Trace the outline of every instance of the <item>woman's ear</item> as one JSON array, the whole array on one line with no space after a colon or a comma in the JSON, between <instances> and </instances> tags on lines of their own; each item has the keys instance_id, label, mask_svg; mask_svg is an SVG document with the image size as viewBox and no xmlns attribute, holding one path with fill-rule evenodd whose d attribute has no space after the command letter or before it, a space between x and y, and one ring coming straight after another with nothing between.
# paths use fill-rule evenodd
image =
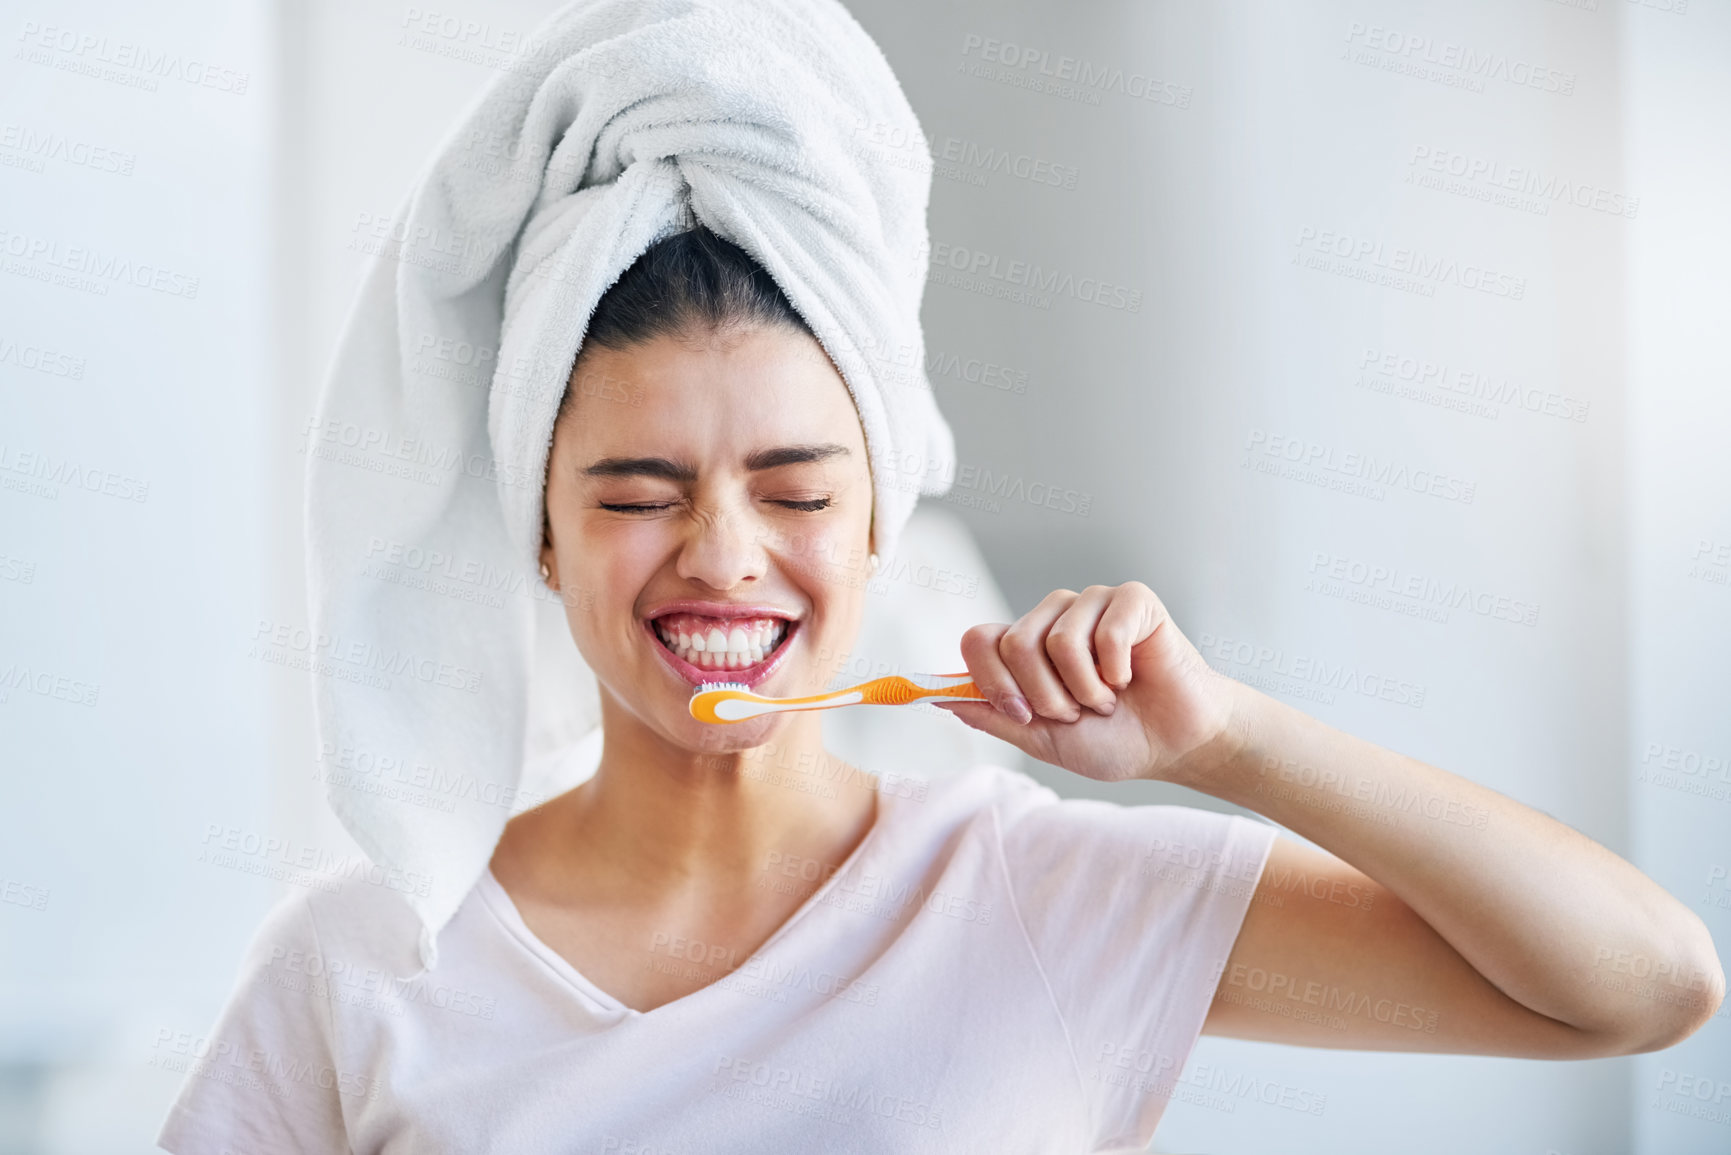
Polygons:
<instances>
[{"instance_id":1,"label":"woman's ear","mask_svg":"<svg viewBox=\"0 0 1731 1155\"><path fill-rule=\"evenodd\" d=\"M551 532L550 521L544 513L543 535L539 557L541 575L548 588L554 591L559 590L556 555L551 544Z\"/></svg>"}]
</instances>

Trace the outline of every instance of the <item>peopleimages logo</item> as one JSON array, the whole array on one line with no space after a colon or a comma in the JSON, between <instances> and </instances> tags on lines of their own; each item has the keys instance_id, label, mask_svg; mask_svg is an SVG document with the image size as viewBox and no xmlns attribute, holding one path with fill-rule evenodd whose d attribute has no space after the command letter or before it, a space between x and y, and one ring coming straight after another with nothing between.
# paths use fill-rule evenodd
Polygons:
<instances>
[{"instance_id":1,"label":"peopleimages logo","mask_svg":"<svg viewBox=\"0 0 1731 1155\"><path fill-rule=\"evenodd\" d=\"M1452 41L1442 40L1372 24L1354 21L1349 23L1346 37L1347 43L1387 58L1388 62L1447 70L1461 79L1480 83L1487 80L1497 80L1561 95L1573 94L1576 74L1509 57L1505 53L1480 51ZM1374 56L1362 63L1379 63Z\"/></svg>"},{"instance_id":2,"label":"peopleimages logo","mask_svg":"<svg viewBox=\"0 0 1731 1155\"><path fill-rule=\"evenodd\" d=\"M1037 263L941 241L932 242L928 259L932 281L1048 308L1053 296L1067 296L1079 302L1131 313L1139 312L1145 292L1094 276L1077 276L1071 271L1046 268Z\"/></svg>"},{"instance_id":3,"label":"peopleimages logo","mask_svg":"<svg viewBox=\"0 0 1731 1155\"><path fill-rule=\"evenodd\" d=\"M1429 401L1433 396L1444 407L1495 420L1499 406L1517 407L1530 413L1577 422L1586 421L1591 403L1565 394L1523 386L1502 375L1495 375L1467 367L1457 367L1444 360L1367 347L1360 354L1358 387Z\"/></svg>"},{"instance_id":4,"label":"peopleimages logo","mask_svg":"<svg viewBox=\"0 0 1731 1155\"><path fill-rule=\"evenodd\" d=\"M85 245L64 245L57 239L0 228L0 255L27 263L5 267L7 272L30 277L32 269L41 274L34 279L50 280L54 269L79 281L69 286L106 295L108 284L124 284L185 299L196 299L201 282L198 276L159 265L140 261Z\"/></svg>"},{"instance_id":5,"label":"peopleimages logo","mask_svg":"<svg viewBox=\"0 0 1731 1155\"><path fill-rule=\"evenodd\" d=\"M0 901L38 911L45 910L51 896L48 889L0 877Z\"/></svg>"},{"instance_id":6,"label":"peopleimages logo","mask_svg":"<svg viewBox=\"0 0 1731 1155\"><path fill-rule=\"evenodd\" d=\"M0 702L7 700L13 691L26 692L87 707L96 707L101 688L100 684L92 683L13 661L0 669Z\"/></svg>"},{"instance_id":7,"label":"peopleimages logo","mask_svg":"<svg viewBox=\"0 0 1731 1155\"><path fill-rule=\"evenodd\" d=\"M1490 200L1548 216L1550 202L1564 202L1580 208L1632 219L1636 216L1640 199L1590 183L1567 180L1527 166L1512 166L1495 159L1470 155L1438 147L1419 145L1412 150L1406 182ZM1463 188L1442 181L1444 177L1455 179ZM1496 200L1494 194L1508 194L1508 200ZM1529 205L1520 198L1533 198Z\"/></svg>"},{"instance_id":8,"label":"peopleimages logo","mask_svg":"<svg viewBox=\"0 0 1731 1155\"><path fill-rule=\"evenodd\" d=\"M1236 667L1235 678L1255 684L1260 680L1282 690L1296 690L1307 685L1330 691L1337 690L1415 708L1422 708L1427 694L1426 686L1343 661L1334 662L1318 657L1202 632L1196 638L1197 649L1212 662ZM1324 699L1332 704L1333 699L1330 693Z\"/></svg>"},{"instance_id":9,"label":"peopleimages logo","mask_svg":"<svg viewBox=\"0 0 1731 1155\"><path fill-rule=\"evenodd\" d=\"M407 651L382 647L366 639L319 633L297 626L258 618L248 655L259 660L386 689L391 688L390 677L405 676L427 684L478 694L482 673L458 664Z\"/></svg>"},{"instance_id":10,"label":"peopleimages logo","mask_svg":"<svg viewBox=\"0 0 1731 1155\"><path fill-rule=\"evenodd\" d=\"M1636 775L1636 781L1720 801L1731 801L1731 756L1707 753L1663 742L1652 742L1647 744Z\"/></svg>"},{"instance_id":11,"label":"peopleimages logo","mask_svg":"<svg viewBox=\"0 0 1731 1155\"><path fill-rule=\"evenodd\" d=\"M60 486L97 493L125 501L144 503L149 497L149 482L40 451L22 450L0 441L0 488L24 488L38 496L57 499Z\"/></svg>"},{"instance_id":12,"label":"peopleimages logo","mask_svg":"<svg viewBox=\"0 0 1731 1155\"><path fill-rule=\"evenodd\" d=\"M1360 1016L1387 1025L1424 1033L1436 1034L1440 1016L1438 1011L1371 993L1320 982L1236 962L1227 967L1223 964L1223 987L1234 987L1265 997L1258 999L1222 989L1222 1001L1237 1002L1280 1013L1293 1009L1291 1004L1318 1007L1322 1015L1335 1018L1340 1030L1345 1026L1337 1014Z\"/></svg>"},{"instance_id":13,"label":"peopleimages logo","mask_svg":"<svg viewBox=\"0 0 1731 1155\"><path fill-rule=\"evenodd\" d=\"M539 485L539 479L514 463L502 462L468 448L437 443L404 432L383 430L333 418L321 423L316 417L307 419L302 431L303 441L302 452L330 461L428 485L438 485L445 476L459 475L514 486Z\"/></svg>"},{"instance_id":14,"label":"peopleimages logo","mask_svg":"<svg viewBox=\"0 0 1731 1155\"><path fill-rule=\"evenodd\" d=\"M1500 594L1459 581L1445 580L1393 566L1376 564L1319 550L1313 552L1306 589L1321 594L1446 624L1450 611L1462 609L1482 617L1531 627L1536 625L1540 607L1537 603Z\"/></svg>"},{"instance_id":15,"label":"peopleimages logo","mask_svg":"<svg viewBox=\"0 0 1731 1155\"><path fill-rule=\"evenodd\" d=\"M421 758L388 754L357 745L320 742L316 757L326 780L368 793L376 793L426 804L436 802L432 808L454 811L456 801L509 809L524 808L546 801L545 795L459 769L454 770L428 762Z\"/></svg>"},{"instance_id":16,"label":"peopleimages logo","mask_svg":"<svg viewBox=\"0 0 1731 1155\"><path fill-rule=\"evenodd\" d=\"M23 343L0 335L0 365L10 365L51 376L82 380L86 368L86 359L37 344Z\"/></svg>"},{"instance_id":17,"label":"peopleimages logo","mask_svg":"<svg viewBox=\"0 0 1731 1155\"><path fill-rule=\"evenodd\" d=\"M221 866L236 867L239 857L281 868L285 881L296 881L285 876L293 871L321 877L315 881L340 885L342 881L358 881L424 897L429 895L433 880L430 875L375 863L364 855L338 853L312 845L219 823L206 823L200 859Z\"/></svg>"},{"instance_id":18,"label":"peopleimages logo","mask_svg":"<svg viewBox=\"0 0 1731 1155\"><path fill-rule=\"evenodd\" d=\"M1379 239L1307 226L1302 226L1295 242L1293 264L1418 293L1424 296L1434 296L1437 285L1451 285L1515 301L1524 299L1527 278L1493 270L1481 264L1430 254L1416 248L1387 246Z\"/></svg>"},{"instance_id":19,"label":"peopleimages logo","mask_svg":"<svg viewBox=\"0 0 1731 1155\"><path fill-rule=\"evenodd\" d=\"M16 166L39 172L44 171L46 162L52 160L76 167L123 176L132 175L137 159L135 154L50 131L43 131L13 122L0 125L0 152L16 154L25 164ZM1 157L0 163L10 163Z\"/></svg>"},{"instance_id":20,"label":"peopleimages logo","mask_svg":"<svg viewBox=\"0 0 1731 1155\"><path fill-rule=\"evenodd\" d=\"M941 1112L930 1103L825 1076L816 1076L805 1070L780 1066L744 1057L722 1056L716 1060L714 1072L724 1089L730 1083L816 1102L838 1109L843 1114L829 1121L852 1122L852 1113L934 1129L941 1129Z\"/></svg>"},{"instance_id":21,"label":"peopleimages logo","mask_svg":"<svg viewBox=\"0 0 1731 1155\"><path fill-rule=\"evenodd\" d=\"M1403 490L1467 504L1474 502L1477 483L1432 469L1414 468L1392 459L1337 448L1285 434L1252 427L1247 436L1244 465L1248 468L1382 500L1385 489Z\"/></svg>"},{"instance_id":22,"label":"peopleimages logo","mask_svg":"<svg viewBox=\"0 0 1731 1155\"><path fill-rule=\"evenodd\" d=\"M985 184L987 176L993 173L1010 176L1036 184L1043 184L1066 189L1075 189L1080 170L1076 166L1057 163L1025 153L1017 153L946 135L935 153L935 160L950 164L957 175L970 174L979 178L963 177L971 183Z\"/></svg>"},{"instance_id":23,"label":"peopleimages logo","mask_svg":"<svg viewBox=\"0 0 1731 1155\"><path fill-rule=\"evenodd\" d=\"M1062 54L1055 57L1048 50L971 33L965 36L962 55L1006 70L1023 83L1018 85L1091 104L1100 104L1101 92L1112 91L1128 97L1183 109L1189 108L1194 91L1190 86L1157 78L1149 74L1097 63L1081 58ZM991 79L1009 79L970 66L970 61L963 61L958 70Z\"/></svg>"},{"instance_id":24,"label":"peopleimages logo","mask_svg":"<svg viewBox=\"0 0 1731 1155\"><path fill-rule=\"evenodd\" d=\"M122 81L151 92L158 90L157 80L179 80L189 85L244 96L250 84L250 73L185 56L177 52L57 26L25 20L17 37L22 46L19 58L103 79Z\"/></svg>"},{"instance_id":25,"label":"peopleimages logo","mask_svg":"<svg viewBox=\"0 0 1731 1155\"><path fill-rule=\"evenodd\" d=\"M154 1067L240 1087L256 1095L285 1098L291 1084L376 1101L382 1097L384 1084L367 1076L256 1047L248 1047L228 1039L203 1037L164 1028L158 1030L149 1062Z\"/></svg>"},{"instance_id":26,"label":"peopleimages logo","mask_svg":"<svg viewBox=\"0 0 1731 1155\"><path fill-rule=\"evenodd\" d=\"M1704 537L1699 538L1690 559L1690 565L1685 576L1709 583L1724 586L1731 584L1731 541L1719 542Z\"/></svg>"}]
</instances>

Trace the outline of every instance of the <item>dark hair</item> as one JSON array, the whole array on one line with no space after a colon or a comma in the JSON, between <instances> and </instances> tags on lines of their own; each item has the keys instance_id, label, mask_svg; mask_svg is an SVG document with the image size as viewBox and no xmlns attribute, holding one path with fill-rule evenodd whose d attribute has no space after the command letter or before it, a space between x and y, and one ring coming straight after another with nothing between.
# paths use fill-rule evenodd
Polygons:
<instances>
[{"instance_id":1,"label":"dark hair","mask_svg":"<svg viewBox=\"0 0 1731 1155\"><path fill-rule=\"evenodd\" d=\"M601 297L590 320L583 343L618 350L664 335L683 336L761 325L783 326L811 334L810 328L768 272L741 247L700 224L654 242Z\"/></svg>"}]
</instances>

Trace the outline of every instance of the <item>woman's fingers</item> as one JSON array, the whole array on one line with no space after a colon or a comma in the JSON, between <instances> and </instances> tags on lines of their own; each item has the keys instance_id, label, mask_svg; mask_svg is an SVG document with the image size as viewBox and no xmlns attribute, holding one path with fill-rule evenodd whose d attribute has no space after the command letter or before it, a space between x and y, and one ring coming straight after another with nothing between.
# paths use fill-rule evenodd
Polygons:
<instances>
[{"instance_id":1,"label":"woman's fingers","mask_svg":"<svg viewBox=\"0 0 1731 1155\"><path fill-rule=\"evenodd\" d=\"M962 654L976 684L1000 712L1024 724L1035 716L1066 722L1078 721L1084 707L1106 716L1116 708L1117 694L1131 679L1131 649L1151 633L1164 612L1153 592L1140 582L1114 587L1090 586L1080 593L1065 589L1055 590L1013 625L989 624L972 627L963 637Z\"/></svg>"},{"instance_id":2,"label":"woman's fingers","mask_svg":"<svg viewBox=\"0 0 1731 1155\"><path fill-rule=\"evenodd\" d=\"M1000 622L973 626L963 633L960 646L964 662L975 684L995 708L1018 723L1025 724L1032 720L1033 713L1000 655L998 642L1010 627Z\"/></svg>"},{"instance_id":3,"label":"woman's fingers","mask_svg":"<svg viewBox=\"0 0 1731 1155\"><path fill-rule=\"evenodd\" d=\"M1132 674L1131 652L1134 646L1152 634L1164 617L1164 608L1151 589L1141 582L1132 581L1116 587L1110 600L1095 629L1093 641L1099 669L1107 684L1116 689L1123 689L1129 684Z\"/></svg>"},{"instance_id":4,"label":"woman's fingers","mask_svg":"<svg viewBox=\"0 0 1731 1155\"><path fill-rule=\"evenodd\" d=\"M1082 709L1064 687L1063 681L1046 653L1046 635L1052 625L1078 596L1073 590L1061 589L1048 594L1040 603L1010 626L998 640L998 653L1009 674L1037 715L1070 723L1080 718Z\"/></svg>"},{"instance_id":5,"label":"woman's fingers","mask_svg":"<svg viewBox=\"0 0 1731 1155\"><path fill-rule=\"evenodd\" d=\"M1070 698L1102 715L1110 715L1116 703L1116 695L1101 677L1096 664L1095 646L1103 616L1115 601L1117 591L1111 587L1095 585L1085 588L1056 618L1045 636L1045 653L1060 676ZM1126 653L1124 665L1128 668L1128 657Z\"/></svg>"}]
</instances>

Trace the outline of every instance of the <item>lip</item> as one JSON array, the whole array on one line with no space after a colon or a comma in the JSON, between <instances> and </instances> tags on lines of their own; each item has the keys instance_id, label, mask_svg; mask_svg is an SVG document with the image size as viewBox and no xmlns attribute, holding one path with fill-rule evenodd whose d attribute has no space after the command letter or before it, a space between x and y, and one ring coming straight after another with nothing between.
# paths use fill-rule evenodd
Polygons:
<instances>
[{"instance_id":1,"label":"lip","mask_svg":"<svg viewBox=\"0 0 1731 1155\"><path fill-rule=\"evenodd\" d=\"M803 624L803 620L775 607L718 603L687 600L669 603L656 609L653 615L640 619L648 642L669 668L691 687L723 681L754 687L770 676L781 666ZM655 618L678 612L693 613L725 619L760 617L775 617L789 622L785 636L773 655L754 666L728 670L705 669L679 658L661 640L654 627Z\"/></svg>"},{"instance_id":2,"label":"lip","mask_svg":"<svg viewBox=\"0 0 1731 1155\"><path fill-rule=\"evenodd\" d=\"M765 604L747 603L727 603L689 599L681 599L661 604L643 616L647 621L674 613L684 612L725 619L761 617L774 617L792 622L801 619L799 614L782 608Z\"/></svg>"}]
</instances>

